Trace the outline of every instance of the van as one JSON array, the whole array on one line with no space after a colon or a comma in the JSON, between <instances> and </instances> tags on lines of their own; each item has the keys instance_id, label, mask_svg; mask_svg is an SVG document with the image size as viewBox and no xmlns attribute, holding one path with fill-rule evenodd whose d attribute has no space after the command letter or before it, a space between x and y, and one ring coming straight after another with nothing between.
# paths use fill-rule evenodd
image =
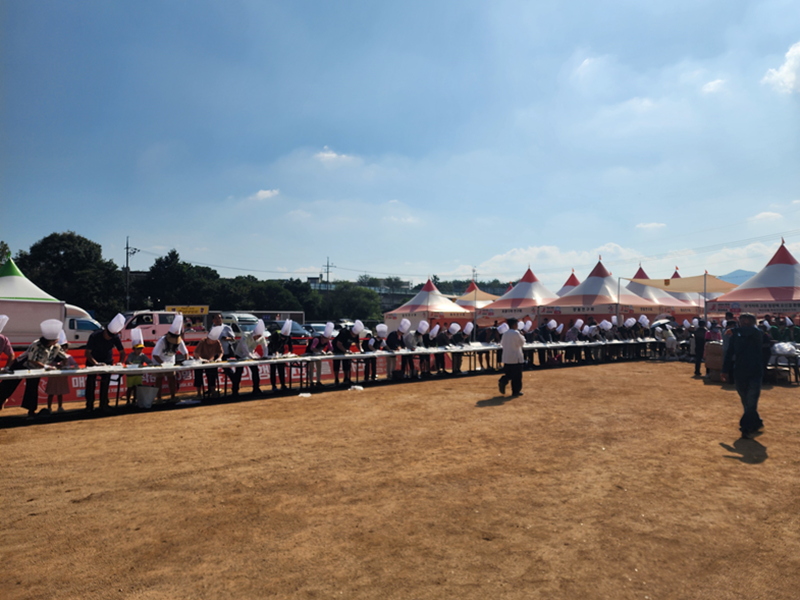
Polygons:
<instances>
[{"instance_id":1,"label":"van","mask_svg":"<svg viewBox=\"0 0 800 600\"><path fill-rule=\"evenodd\" d=\"M168 333L177 313L165 311L146 310L133 312L128 318L120 334L121 341L131 343L131 330L140 329L146 346L154 345L160 338ZM184 333L183 338L186 343L196 343L206 337L207 333L202 319L184 315Z\"/></svg>"},{"instance_id":2,"label":"van","mask_svg":"<svg viewBox=\"0 0 800 600\"><path fill-rule=\"evenodd\" d=\"M252 332L257 325L258 319L255 315L249 313L226 311L220 313L221 315L223 324L229 325L238 339L243 333Z\"/></svg>"}]
</instances>

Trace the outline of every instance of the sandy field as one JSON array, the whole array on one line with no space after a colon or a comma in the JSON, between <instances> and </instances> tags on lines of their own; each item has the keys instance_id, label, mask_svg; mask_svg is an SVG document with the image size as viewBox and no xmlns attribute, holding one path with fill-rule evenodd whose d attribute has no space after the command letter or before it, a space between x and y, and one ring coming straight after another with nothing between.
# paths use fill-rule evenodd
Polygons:
<instances>
[{"instance_id":1,"label":"sandy field","mask_svg":"<svg viewBox=\"0 0 800 600\"><path fill-rule=\"evenodd\" d=\"M21 408L0 412L0 501L1 599L240 599L244 598L483 599L797 599L800 595L800 407L798 388L786 385L765 388L760 406L766 432L755 440L738 440L739 398L733 389L691 378L692 364L643 362L525 372L523 397L499 398L495 376L469 376L353 391L328 391L305 398L293 396L62 421L44 419L18 427Z\"/></svg>"}]
</instances>

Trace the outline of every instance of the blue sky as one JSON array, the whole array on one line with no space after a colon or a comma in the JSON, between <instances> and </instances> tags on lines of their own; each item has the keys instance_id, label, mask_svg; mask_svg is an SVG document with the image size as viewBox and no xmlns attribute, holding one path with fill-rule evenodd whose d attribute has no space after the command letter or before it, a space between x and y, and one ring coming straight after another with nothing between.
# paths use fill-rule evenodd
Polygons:
<instances>
[{"instance_id":1,"label":"blue sky","mask_svg":"<svg viewBox=\"0 0 800 600\"><path fill-rule=\"evenodd\" d=\"M651 277L669 276L677 264L684 275L761 269L786 233L787 245L800 258L800 3L794 1L546 2L108 2L7 1L2 4L1 200L0 235L17 252L52 232L71 229L103 245L105 256L123 265L125 236L143 252L132 257L132 269L148 269L155 256L175 247L186 261L242 268L217 270L225 277L250 272L261 278L315 275L330 256L335 279L353 279L360 273L397 274L410 279L465 277L476 267L480 278L518 279L529 265L550 288L559 288L573 267L582 280L600 256L615 275L632 276L640 260Z\"/></svg>"}]
</instances>

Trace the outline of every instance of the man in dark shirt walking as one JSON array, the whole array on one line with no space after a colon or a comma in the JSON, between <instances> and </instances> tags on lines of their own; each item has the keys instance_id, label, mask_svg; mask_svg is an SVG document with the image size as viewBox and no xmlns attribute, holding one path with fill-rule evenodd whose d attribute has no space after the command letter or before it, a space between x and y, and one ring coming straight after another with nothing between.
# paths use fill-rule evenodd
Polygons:
<instances>
[{"instance_id":1,"label":"man in dark shirt walking","mask_svg":"<svg viewBox=\"0 0 800 600\"><path fill-rule=\"evenodd\" d=\"M695 368L694 377L700 377L701 375L700 366L703 360L706 340L705 338L706 332L705 321L700 320L694 333L695 347Z\"/></svg>"},{"instance_id":2,"label":"man in dark shirt walking","mask_svg":"<svg viewBox=\"0 0 800 600\"><path fill-rule=\"evenodd\" d=\"M763 422L758 413L757 407L761 389L763 372L762 349L763 340L766 334L756 327L756 317L751 314L741 314L739 321L739 327L733 331L724 359L723 372L733 370L735 385L743 406L744 412L740 420L740 427L742 438L746 438L763 427Z\"/></svg>"}]
</instances>

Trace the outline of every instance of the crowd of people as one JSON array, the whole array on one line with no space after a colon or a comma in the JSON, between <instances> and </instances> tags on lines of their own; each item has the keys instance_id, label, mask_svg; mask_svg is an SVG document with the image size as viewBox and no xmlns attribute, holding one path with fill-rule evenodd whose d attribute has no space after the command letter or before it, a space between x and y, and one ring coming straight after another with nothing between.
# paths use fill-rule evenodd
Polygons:
<instances>
[{"instance_id":1,"label":"crowd of people","mask_svg":"<svg viewBox=\"0 0 800 600\"><path fill-rule=\"evenodd\" d=\"M526 369L553 367L564 363L592 363L643 359L651 356L692 361L699 378L708 342L722 342L725 378L738 388L746 411L741 425L742 435L751 435L763 424L757 416L758 387L753 381L763 379L773 343L800 343L800 330L789 317L765 316L759 324L753 315L741 315L738 321L731 312L721 321L663 319L651 324L646 316L618 321L616 315L598 322L592 316L559 324L554 319L522 320L511 319L476 330L471 322L433 324L423 320L413 330L409 319L402 319L397 330L389 332L387 324L378 324L374 333L366 331L361 320L337 331L331 322L307 344L304 354L317 357L331 356L334 385L352 386L353 362L363 364L363 383L376 382L378 373L376 352L385 352L387 380L395 381L461 374L464 355L460 352L414 353L422 349L463 347L474 341L482 343L469 349L475 356L475 368L488 373L504 365L499 387L502 394L510 382L513 396L522 395L522 372ZM202 364L219 363L231 386L231 396L238 397L244 366L223 366L226 361L295 356L289 320L280 328L267 329L263 321L237 339L218 313L211 315L213 326L191 352L182 339L183 318L177 314L168 333L158 340L149 358L144 352L144 342L139 329L132 332L132 351L127 354L119 336L126 319L118 314L107 326L91 335L85 349L86 367L113 365L115 349L119 354L119 362L132 367L171 365L190 359ZM0 356L6 355L7 370L78 368L69 353L62 322L52 319L41 323L41 336L17 357L2 330L9 318L0 314ZM108 411L110 375L89 373L86 378L86 411L93 411L96 398L101 411ZM203 398L220 397L218 368L195 368L194 385ZM47 379L48 414L54 398L58 398L58 412L63 412L63 395L70 393L67 377L54 374ZM31 419L37 412L39 378L27 378L22 404ZM286 363L270 363L270 381L274 392L286 390ZM309 387L323 388L321 361L310 361L307 366L304 383ZM163 377L167 378L171 402L176 401L176 375L170 372L156 375L157 402L161 402ZM126 374L126 403L131 404L143 378L139 373ZM0 383L0 408L19 385L22 379L6 379ZM261 394L259 365L250 365L253 394ZM447 372L447 355L452 369Z\"/></svg>"}]
</instances>

